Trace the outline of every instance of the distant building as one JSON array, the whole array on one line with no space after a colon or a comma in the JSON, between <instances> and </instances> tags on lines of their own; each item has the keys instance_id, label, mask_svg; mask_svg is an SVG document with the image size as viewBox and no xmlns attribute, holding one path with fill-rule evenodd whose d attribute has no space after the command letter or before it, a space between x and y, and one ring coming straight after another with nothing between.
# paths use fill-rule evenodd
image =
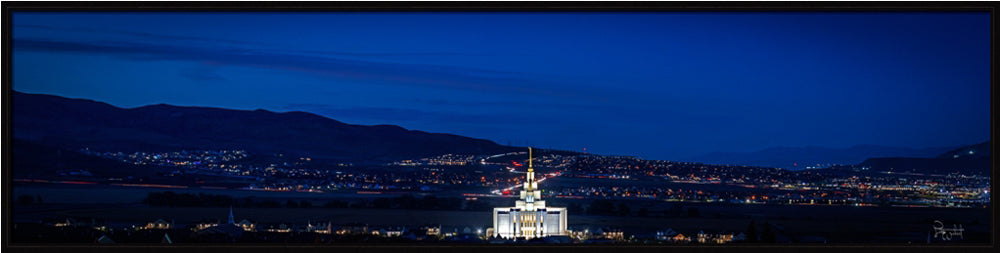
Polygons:
<instances>
[{"instance_id":1,"label":"distant building","mask_svg":"<svg viewBox=\"0 0 1000 253\"><path fill-rule=\"evenodd\" d=\"M217 226L221 223L218 220L204 219L194 225L192 229L196 231L198 231Z\"/></svg>"},{"instance_id":2,"label":"distant building","mask_svg":"<svg viewBox=\"0 0 1000 253\"><path fill-rule=\"evenodd\" d=\"M747 237L745 233L741 232L739 234L735 235L732 239L732 241L743 241L747 239Z\"/></svg>"},{"instance_id":3,"label":"distant building","mask_svg":"<svg viewBox=\"0 0 1000 253\"><path fill-rule=\"evenodd\" d=\"M677 234L671 238L671 241L678 242L690 242L691 240L690 238L682 234Z\"/></svg>"},{"instance_id":4,"label":"distant building","mask_svg":"<svg viewBox=\"0 0 1000 253\"><path fill-rule=\"evenodd\" d=\"M437 236L441 235L441 226L439 225L426 225L422 227L422 230L425 230L425 234L429 236Z\"/></svg>"},{"instance_id":5,"label":"distant building","mask_svg":"<svg viewBox=\"0 0 1000 253\"><path fill-rule=\"evenodd\" d=\"M246 231L251 232L257 231L256 230L256 223L253 221L249 219L243 219L243 220L237 223L234 224L240 227Z\"/></svg>"},{"instance_id":6,"label":"distant building","mask_svg":"<svg viewBox=\"0 0 1000 253\"><path fill-rule=\"evenodd\" d=\"M520 199L516 202L514 207L499 207L493 209L493 226L495 235L504 238L522 238L527 239L550 236L567 236L567 213L565 207L546 207L544 202L541 198L541 192L537 187L532 162L532 152L529 146L529 165Z\"/></svg>"},{"instance_id":7,"label":"distant building","mask_svg":"<svg viewBox=\"0 0 1000 253\"><path fill-rule=\"evenodd\" d=\"M235 223L232 207L230 207L228 219L228 222L224 223L214 222L201 222L196 225L197 234L200 235L219 234L234 238L238 238L244 231L253 231L247 228L254 229L257 227L249 220L243 220L240 224Z\"/></svg>"},{"instance_id":8,"label":"distant building","mask_svg":"<svg viewBox=\"0 0 1000 253\"><path fill-rule=\"evenodd\" d=\"M163 219L159 219L155 221L147 223L142 229L170 229L174 228L174 221L168 222Z\"/></svg>"},{"instance_id":9,"label":"distant building","mask_svg":"<svg viewBox=\"0 0 1000 253\"><path fill-rule=\"evenodd\" d=\"M52 226L59 227L100 227L95 219L91 218L89 220L83 219L65 218L67 219L63 219L53 220L49 222Z\"/></svg>"},{"instance_id":10,"label":"distant building","mask_svg":"<svg viewBox=\"0 0 1000 253\"><path fill-rule=\"evenodd\" d=\"M292 230L292 226L286 223L281 223L277 224L270 224L266 226L263 230L267 232L278 233L290 233Z\"/></svg>"},{"instance_id":11,"label":"distant building","mask_svg":"<svg viewBox=\"0 0 1000 253\"><path fill-rule=\"evenodd\" d=\"M593 235L588 228L577 228L573 229L568 229L569 236L577 240L583 241L591 238Z\"/></svg>"},{"instance_id":12,"label":"distant building","mask_svg":"<svg viewBox=\"0 0 1000 253\"><path fill-rule=\"evenodd\" d=\"M368 225L363 223L352 223L339 227L341 228L336 231L336 234L344 235L345 234L368 234L370 233Z\"/></svg>"},{"instance_id":13,"label":"distant building","mask_svg":"<svg viewBox=\"0 0 1000 253\"><path fill-rule=\"evenodd\" d=\"M602 239L620 241L624 240L624 234L622 230L617 228L601 228L595 233L598 234L600 239Z\"/></svg>"},{"instance_id":14,"label":"distant building","mask_svg":"<svg viewBox=\"0 0 1000 253\"><path fill-rule=\"evenodd\" d=\"M669 228L663 231L657 231L656 234L656 240L665 241L670 241L673 236L677 235L677 232L672 229L673 228Z\"/></svg>"}]
</instances>

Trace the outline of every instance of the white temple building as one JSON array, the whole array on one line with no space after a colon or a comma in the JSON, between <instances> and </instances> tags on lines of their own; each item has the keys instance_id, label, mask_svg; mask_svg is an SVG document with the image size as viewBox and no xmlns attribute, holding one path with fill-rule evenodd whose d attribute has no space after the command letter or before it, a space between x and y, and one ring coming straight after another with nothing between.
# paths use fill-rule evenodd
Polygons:
<instances>
[{"instance_id":1,"label":"white temple building","mask_svg":"<svg viewBox=\"0 0 1000 253\"><path fill-rule=\"evenodd\" d=\"M541 192L538 188L534 175L532 159L532 151L529 146L529 164L523 189L520 193L520 200L516 201L515 207L498 207L493 209L493 233L497 236L504 238L522 238L527 239L550 236L567 236L567 215L565 207L547 207L544 200L541 200Z\"/></svg>"}]
</instances>

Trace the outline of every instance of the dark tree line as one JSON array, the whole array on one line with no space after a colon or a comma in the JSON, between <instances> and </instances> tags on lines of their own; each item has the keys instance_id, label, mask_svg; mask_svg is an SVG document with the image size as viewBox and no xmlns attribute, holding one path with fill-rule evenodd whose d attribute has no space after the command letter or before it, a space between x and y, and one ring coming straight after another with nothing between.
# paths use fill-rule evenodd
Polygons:
<instances>
[{"instance_id":1,"label":"dark tree line","mask_svg":"<svg viewBox=\"0 0 1000 253\"><path fill-rule=\"evenodd\" d=\"M389 198L359 199L349 201L334 199L325 202L320 205L314 205L313 201L307 200L286 200L282 202L275 200L250 197L238 199L229 196L200 193L196 194L184 193L176 193L169 191L149 193L142 203L154 206L185 207L226 207L230 206L237 207L283 208L312 208L316 207L331 208L366 208L399 209L444 210L490 211L495 206L487 201L464 200L460 198L440 198L433 196L427 196L420 198L410 195ZM24 195L18 199L19 203L29 204L35 200L30 196Z\"/></svg>"},{"instance_id":2,"label":"dark tree line","mask_svg":"<svg viewBox=\"0 0 1000 253\"><path fill-rule=\"evenodd\" d=\"M28 205L36 203L40 204L43 203L42 199L40 195L33 196L25 194L18 196L16 200L15 200L17 204L24 205Z\"/></svg>"},{"instance_id":3,"label":"dark tree line","mask_svg":"<svg viewBox=\"0 0 1000 253\"><path fill-rule=\"evenodd\" d=\"M630 208L624 203L619 203L616 205L614 201L608 200L594 200L586 210L586 213L590 215L618 216L630 216L632 212Z\"/></svg>"},{"instance_id":4,"label":"dark tree line","mask_svg":"<svg viewBox=\"0 0 1000 253\"><path fill-rule=\"evenodd\" d=\"M418 198L412 195L407 194L402 196L390 198L378 198L368 201L363 199L357 203L353 203L347 207L362 208L399 209L437 210L459 210L482 211L492 210L493 205L484 201L470 201L452 197L440 198L433 196L426 196L422 198Z\"/></svg>"},{"instance_id":5,"label":"dark tree line","mask_svg":"<svg viewBox=\"0 0 1000 253\"><path fill-rule=\"evenodd\" d=\"M155 192L149 193L142 203L154 206L168 206L172 207L176 206L189 207L214 207L229 206L235 203L232 197L223 195L218 195L202 193L195 194L185 193L175 193L171 191L165 192Z\"/></svg>"},{"instance_id":6,"label":"dark tree line","mask_svg":"<svg viewBox=\"0 0 1000 253\"><path fill-rule=\"evenodd\" d=\"M762 229L758 230L758 226L756 224L752 219L745 233L747 237L745 242L750 243L777 243L776 233L770 224L766 222L763 224Z\"/></svg>"}]
</instances>

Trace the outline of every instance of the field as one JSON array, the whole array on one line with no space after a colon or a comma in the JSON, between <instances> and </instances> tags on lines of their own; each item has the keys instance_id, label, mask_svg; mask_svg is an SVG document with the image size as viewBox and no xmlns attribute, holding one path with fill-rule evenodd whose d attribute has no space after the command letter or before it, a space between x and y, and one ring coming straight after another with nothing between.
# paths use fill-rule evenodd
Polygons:
<instances>
[{"instance_id":1,"label":"field","mask_svg":"<svg viewBox=\"0 0 1000 253\"><path fill-rule=\"evenodd\" d=\"M585 187L597 186L612 187L657 187L675 190L695 190L718 191L741 192L753 192L772 191L785 192L780 190L768 190L749 188L739 186L722 184L709 184L679 183L671 182L661 178L646 176L642 176L632 179L609 179L556 177L546 180L539 185L544 189L551 189Z\"/></svg>"},{"instance_id":2,"label":"field","mask_svg":"<svg viewBox=\"0 0 1000 253\"><path fill-rule=\"evenodd\" d=\"M46 184L15 184L13 191L15 196L26 195L42 197L44 202L51 203L66 203L89 204L100 203L104 204L127 203L140 203L149 193L171 191L177 193L190 193L194 194L201 193L230 196L236 198L256 197L260 198L329 200L335 198L354 198L363 197L367 198L378 197L391 197L401 195L388 193L384 194L357 194L357 191L326 192L321 193L305 192L290 192L202 188L170 188L136 187L101 185L68 185ZM438 194L453 197L461 196L461 192L446 192Z\"/></svg>"}]
</instances>

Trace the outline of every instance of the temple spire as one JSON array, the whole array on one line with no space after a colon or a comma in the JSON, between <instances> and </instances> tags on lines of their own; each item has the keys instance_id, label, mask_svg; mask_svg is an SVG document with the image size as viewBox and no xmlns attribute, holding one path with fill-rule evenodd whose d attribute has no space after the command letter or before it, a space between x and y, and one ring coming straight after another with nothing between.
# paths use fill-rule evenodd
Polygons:
<instances>
[{"instance_id":1,"label":"temple spire","mask_svg":"<svg viewBox=\"0 0 1000 253\"><path fill-rule=\"evenodd\" d=\"M229 214L228 219L228 223L231 224L235 224L233 212L232 206L230 206Z\"/></svg>"},{"instance_id":2,"label":"temple spire","mask_svg":"<svg viewBox=\"0 0 1000 253\"><path fill-rule=\"evenodd\" d=\"M529 148L529 157L528 162L529 160L529 165L528 172L533 172L532 153L532 149L531 147L527 147Z\"/></svg>"}]
</instances>

